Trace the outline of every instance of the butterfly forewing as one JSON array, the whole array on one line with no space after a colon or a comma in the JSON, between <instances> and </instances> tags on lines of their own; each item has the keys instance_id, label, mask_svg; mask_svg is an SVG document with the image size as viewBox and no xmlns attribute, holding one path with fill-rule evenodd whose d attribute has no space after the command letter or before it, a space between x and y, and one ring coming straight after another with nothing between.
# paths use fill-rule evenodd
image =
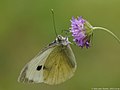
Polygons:
<instances>
[{"instance_id":1,"label":"butterfly forewing","mask_svg":"<svg viewBox=\"0 0 120 90\"><path fill-rule=\"evenodd\" d=\"M28 63L27 63L23 69L22 70L18 79L19 82L22 82L27 83L25 82L32 83L36 83L43 82L43 67L46 60L46 59L51 52L54 48L53 45L51 48L51 46L47 48L46 48L41 52L34 58ZM39 68L41 65L41 69L40 67L41 70L37 70L38 66Z\"/></svg>"}]
</instances>

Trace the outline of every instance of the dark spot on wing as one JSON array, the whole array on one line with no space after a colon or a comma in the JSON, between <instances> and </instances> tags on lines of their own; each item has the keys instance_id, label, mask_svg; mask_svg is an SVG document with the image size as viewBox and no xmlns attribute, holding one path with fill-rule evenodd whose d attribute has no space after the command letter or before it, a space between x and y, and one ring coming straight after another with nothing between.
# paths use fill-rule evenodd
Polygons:
<instances>
[{"instance_id":1,"label":"dark spot on wing","mask_svg":"<svg viewBox=\"0 0 120 90\"><path fill-rule=\"evenodd\" d=\"M29 80L29 83L33 83L34 81L33 80Z\"/></svg>"},{"instance_id":2,"label":"dark spot on wing","mask_svg":"<svg viewBox=\"0 0 120 90\"><path fill-rule=\"evenodd\" d=\"M44 65L43 70L51 70L45 66Z\"/></svg>"},{"instance_id":3,"label":"dark spot on wing","mask_svg":"<svg viewBox=\"0 0 120 90\"><path fill-rule=\"evenodd\" d=\"M41 65L37 67L36 70L39 71L42 69L42 65Z\"/></svg>"},{"instance_id":4,"label":"dark spot on wing","mask_svg":"<svg viewBox=\"0 0 120 90\"><path fill-rule=\"evenodd\" d=\"M46 69L47 69L44 65L43 70Z\"/></svg>"}]
</instances>

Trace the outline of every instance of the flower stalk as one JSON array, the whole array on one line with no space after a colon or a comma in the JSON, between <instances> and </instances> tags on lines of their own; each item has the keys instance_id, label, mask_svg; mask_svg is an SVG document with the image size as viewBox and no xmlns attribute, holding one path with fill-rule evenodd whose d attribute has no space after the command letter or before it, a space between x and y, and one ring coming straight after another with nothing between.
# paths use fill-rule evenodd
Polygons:
<instances>
[{"instance_id":1,"label":"flower stalk","mask_svg":"<svg viewBox=\"0 0 120 90\"><path fill-rule=\"evenodd\" d=\"M120 40L114 33L107 29L102 27L94 27L92 28L93 32L95 30L101 30L105 31L111 35L120 43Z\"/></svg>"}]
</instances>

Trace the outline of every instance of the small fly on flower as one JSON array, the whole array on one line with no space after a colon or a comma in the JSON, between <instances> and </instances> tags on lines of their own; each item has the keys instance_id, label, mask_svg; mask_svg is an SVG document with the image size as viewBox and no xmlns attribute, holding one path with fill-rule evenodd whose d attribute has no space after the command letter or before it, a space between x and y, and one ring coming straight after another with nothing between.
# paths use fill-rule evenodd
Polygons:
<instances>
[{"instance_id":1,"label":"small fly on flower","mask_svg":"<svg viewBox=\"0 0 120 90\"><path fill-rule=\"evenodd\" d=\"M77 44L75 45L79 45L78 46L83 48L84 47L89 48L90 47L91 39L92 34L93 36L93 31L98 29L101 30L107 31L109 33L116 39L119 41L117 42L120 42L119 38L113 33L109 30L105 28L101 27L93 27L88 21L84 19L80 16L81 17L76 18L72 17L71 22L70 32L71 32L74 39L72 40Z\"/></svg>"}]
</instances>

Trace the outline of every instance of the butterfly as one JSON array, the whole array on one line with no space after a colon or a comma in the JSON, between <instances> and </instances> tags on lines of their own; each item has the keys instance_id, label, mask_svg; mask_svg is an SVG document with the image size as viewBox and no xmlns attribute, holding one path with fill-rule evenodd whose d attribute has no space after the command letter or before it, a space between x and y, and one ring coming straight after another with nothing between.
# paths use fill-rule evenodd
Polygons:
<instances>
[{"instance_id":1,"label":"butterfly","mask_svg":"<svg viewBox=\"0 0 120 90\"><path fill-rule=\"evenodd\" d=\"M20 82L27 83L42 83L42 82L50 85L54 85L59 84L69 79L73 76L77 66L76 63L75 57L73 52L70 46L71 42L69 42L68 37L63 37L62 35L58 35L54 41L47 46L40 52L29 62L28 62L22 70L18 78L19 83Z\"/></svg>"}]
</instances>

